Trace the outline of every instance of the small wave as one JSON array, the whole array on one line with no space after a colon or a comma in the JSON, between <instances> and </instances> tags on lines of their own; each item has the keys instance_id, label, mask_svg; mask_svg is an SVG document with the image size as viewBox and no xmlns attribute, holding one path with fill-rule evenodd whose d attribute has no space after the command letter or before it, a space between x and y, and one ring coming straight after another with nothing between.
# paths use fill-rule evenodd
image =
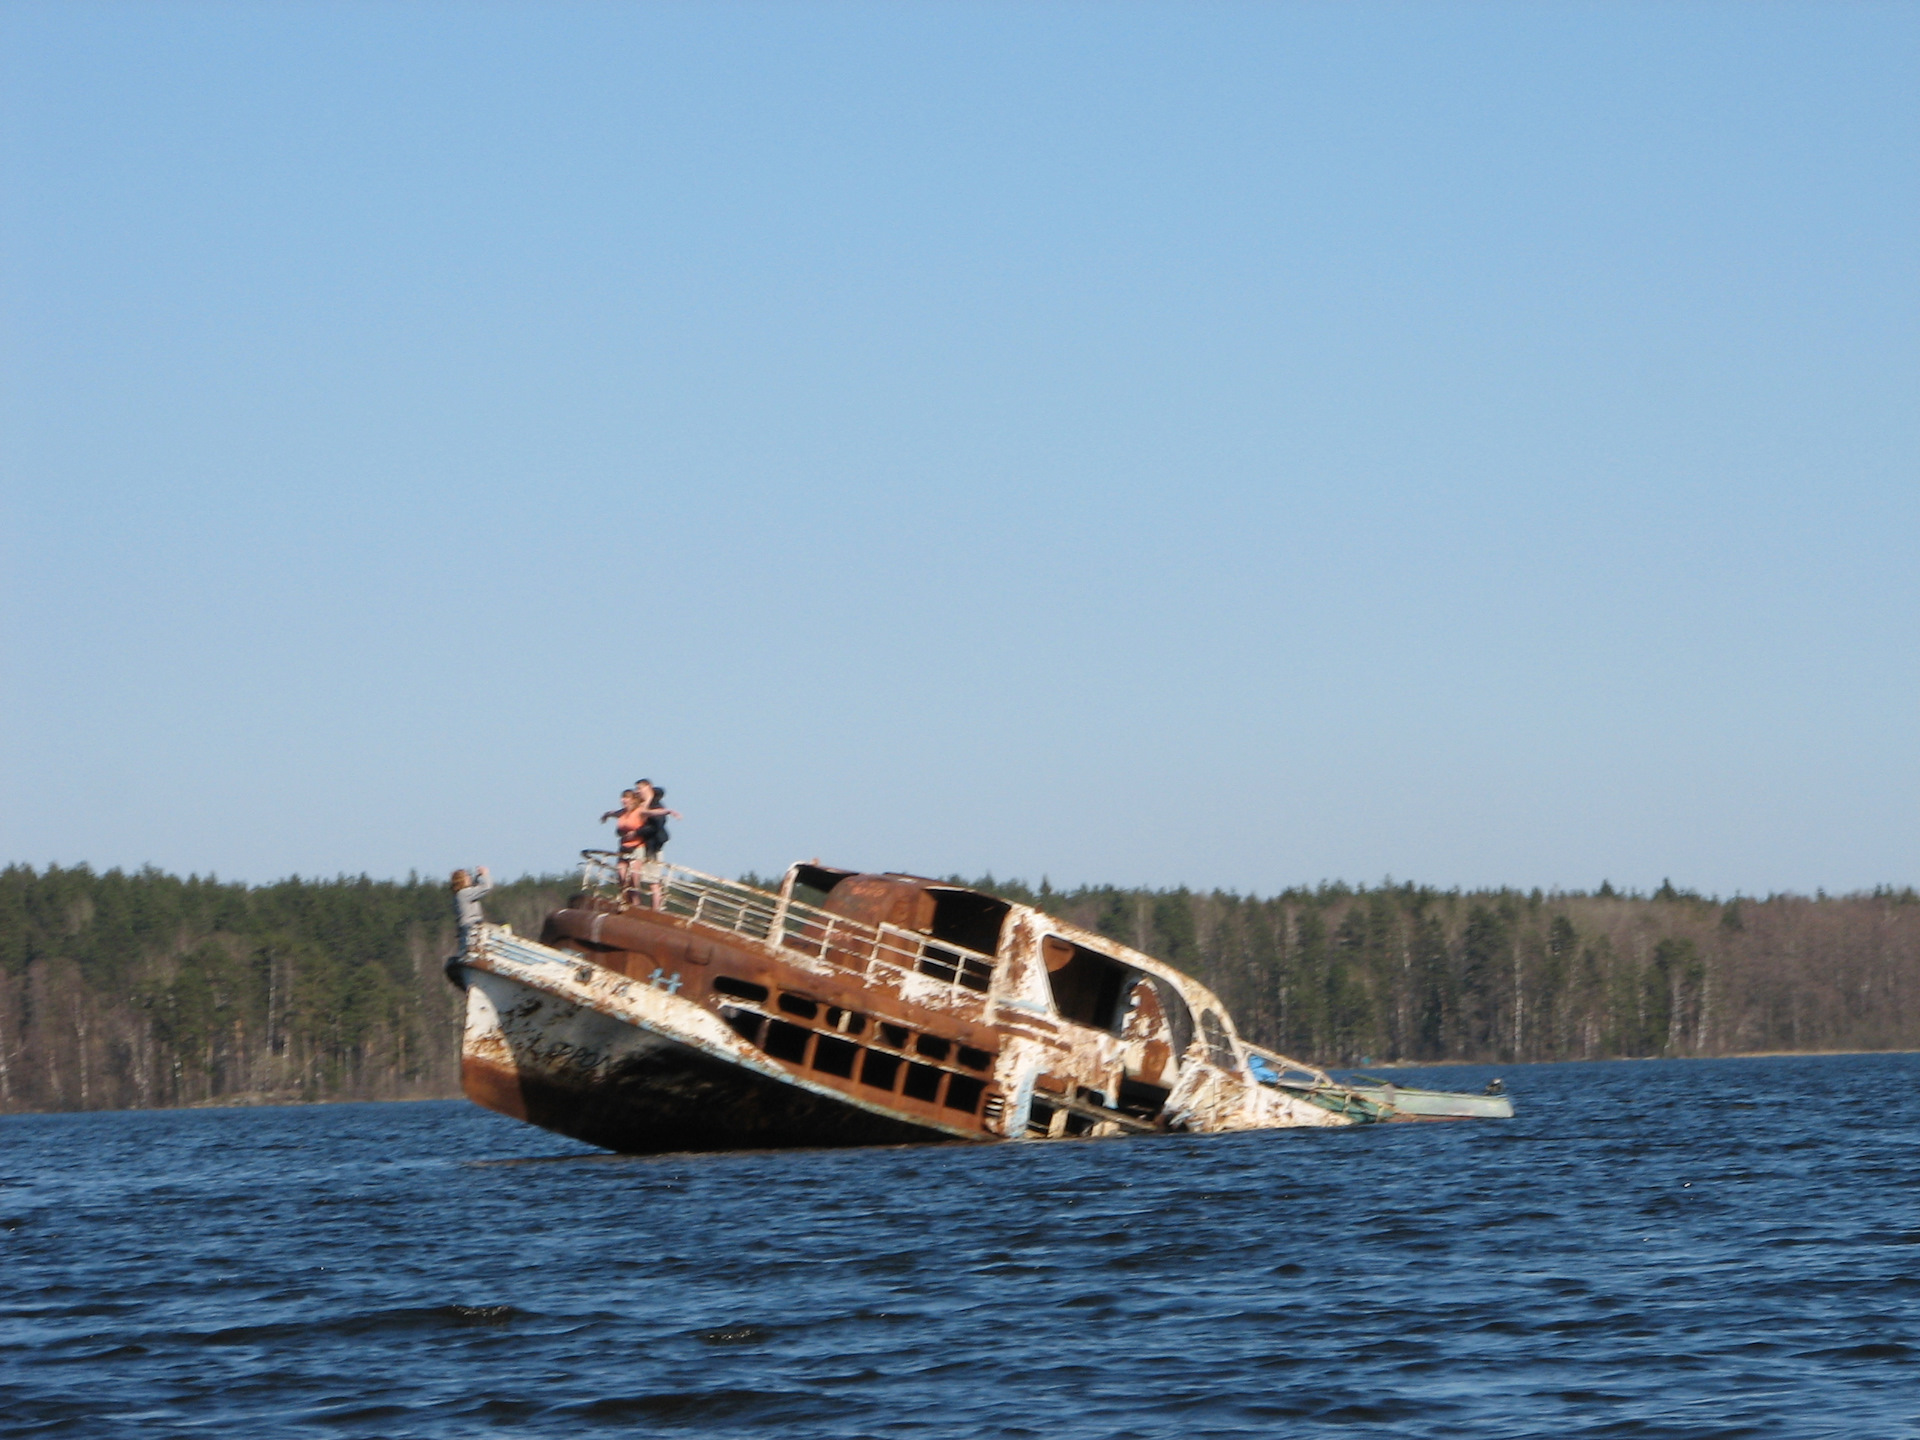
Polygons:
<instances>
[{"instance_id":1,"label":"small wave","mask_svg":"<svg viewBox=\"0 0 1920 1440\"><path fill-rule=\"evenodd\" d=\"M734 1345L756 1343L770 1337L771 1331L751 1324L726 1327L695 1332L695 1338L709 1345Z\"/></svg>"},{"instance_id":2,"label":"small wave","mask_svg":"<svg viewBox=\"0 0 1920 1440\"><path fill-rule=\"evenodd\" d=\"M358 1312L309 1321L284 1321L262 1325L229 1327L207 1332L182 1332L169 1337L214 1346L261 1344L290 1339L312 1340L324 1337L357 1337L375 1333L421 1331L474 1326L498 1328L533 1316L511 1305L469 1305L455 1303L428 1307L406 1307Z\"/></svg>"}]
</instances>

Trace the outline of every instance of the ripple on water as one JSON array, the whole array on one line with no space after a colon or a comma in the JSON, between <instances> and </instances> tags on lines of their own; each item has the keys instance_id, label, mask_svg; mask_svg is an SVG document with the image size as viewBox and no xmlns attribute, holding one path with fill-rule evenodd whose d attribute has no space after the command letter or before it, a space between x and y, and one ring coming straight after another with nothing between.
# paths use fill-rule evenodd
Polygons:
<instances>
[{"instance_id":1,"label":"ripple on water","mask_svg":"<svg viewBox=\"0 0 1920 1440\"><path fill-rule=\"evenodd\" d=\"M1920 1142L1920 1058L1873 1056L1506 1068L1521 1114L1514 1122L1074 1144L629 1159L600 1155L458 1103L0 1119L0 1433L122 1437L185 1433L452 1438L480 1434L870 1437L1473 1436L1920 1436L1920 1313L1907 1162ZM1453 1068L1432 1079L1476 1089L1487 1076Z\"/></svg>"}]
</instances>

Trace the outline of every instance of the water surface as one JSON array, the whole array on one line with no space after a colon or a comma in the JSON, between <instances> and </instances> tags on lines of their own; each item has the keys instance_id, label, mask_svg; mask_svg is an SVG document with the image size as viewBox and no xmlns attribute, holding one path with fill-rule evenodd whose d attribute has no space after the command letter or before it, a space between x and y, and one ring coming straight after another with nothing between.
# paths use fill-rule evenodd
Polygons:
<instances>
[{"instance_id":1,"label":"water surface","mask_svg":"<svg viewBox=\"0 0 1920 1440\"><path fill-rule=\"evenodd\" d=\"M457 1102L0 1118L0 1434L92 1437L606 1435L859 1437L1466 1436L1920 1436L1920 1056L1544 1065L1502 1070L1521 1110L1516 1120L1213 1137L636 1159L606 1156ZM1496 1071L1449 1067L1425 1079L1476 1090Z\"/></svg>"}]
</instances>

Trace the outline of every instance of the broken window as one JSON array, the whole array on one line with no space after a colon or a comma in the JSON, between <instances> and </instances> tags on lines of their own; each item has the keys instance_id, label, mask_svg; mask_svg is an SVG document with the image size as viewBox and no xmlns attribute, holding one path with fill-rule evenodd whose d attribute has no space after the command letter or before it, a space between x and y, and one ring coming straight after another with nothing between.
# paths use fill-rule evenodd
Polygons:
<instances>
[{"instance_id":1,"label":"broken window","mask_svg":"<svg viewBox=\"0 0 1920 1440\"><path fill-rule=\"evenodd\" d=\"M768 987L726 975L716 975L712 983L713 990L718 993L755 1002L765 1002L769 995Z\"/></svg>"},{"instance_id":2,"label":"broken window","mask_svg":"<svg viewBox=\"0 0 1920 1440\"><path fill-rule=\"evenodd\" d=\"M819 1008L816 1002L793 994L783 993L779 1000L778 1005L781 1010L807 1019L815 1018Z\"/></svg>"},{"instance_id":3,"label":"broken window","mask_svg":"<svg viewBox=\"0 0 1920 1440\"><path fill-rule=\"evenodd\" d=\"M1001 930L1010 907L1007 901L967 890L932 887L929 892L934 899L934 913L928 932L935 938L987 956L994 956L998 953Z\"/></svg>"},{"instance_id":4,"label":"broken window","mask_svg":"<svg viewBox=\"0 0 1920 1440\"><path fill-rule=\"evenodd\" d=\"M819 908L840 882L852 876L857 872L830 867L804 864L793 867L792 898L797 902Z\"/></svg>"},{"instance_id":5,"label":"broken window","mask_svg":"<svg viewBox=\"0 0 1920 1440\"><path fill-rule=\"evenodd\" d=\"M1117 1108L1130 1114L1149 1119L1156 1117L1163 1110L1170 1093L1169 1088L1123 1077L1119 1090Z\"/></svg>"},{"instance_id":6,"label":"broken window","mask_svg":"<svg viewBox=\"0 0 1920 1440\"><path fill-rule=\"evenodd\" d=\"M1056 1010L1062 1018L1117 1034L1121 1019L1119 1000L1137 972L1111 958L1058 937L1047 936L1041 946Z\"/></svg>"},{"instance_id":7,"label":"broken window","mask_svg":"<svg viewBox=\"0 0 1920 1440\"><path fill-rule=\"evenodd\" d=\"M733 1031L751 1044L759 1044L761 1027L766 1023L764 1018L756 1013L727 1006L720 1009L721 1016Z\"/></svg>"}]
</instances>

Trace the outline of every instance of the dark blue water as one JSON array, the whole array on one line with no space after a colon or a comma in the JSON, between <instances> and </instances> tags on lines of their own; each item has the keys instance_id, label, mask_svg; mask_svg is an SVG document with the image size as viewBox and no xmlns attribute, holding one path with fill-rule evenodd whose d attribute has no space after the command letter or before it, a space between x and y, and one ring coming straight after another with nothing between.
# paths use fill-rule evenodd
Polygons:
<instances>
[{"instance_id":1,"label":"dark blue water","mask_svg":"<svg viewBox=\"0 0 1920 1440\"><path fill-rule=\"evenodd\" d=\"M1538 1066L1504 1071L1522 1110L1517 1120L1217 1137L643 1159L606 1157L458 1103L0 1118L0 1434L100 1436L772 1435L805 1437L1428 1436L1917 1436L1920 1420L1920 1056ZM1450 1069L1429 1078L1476 1090L1492 1071Z\"/></svg>"}]
</instances>

